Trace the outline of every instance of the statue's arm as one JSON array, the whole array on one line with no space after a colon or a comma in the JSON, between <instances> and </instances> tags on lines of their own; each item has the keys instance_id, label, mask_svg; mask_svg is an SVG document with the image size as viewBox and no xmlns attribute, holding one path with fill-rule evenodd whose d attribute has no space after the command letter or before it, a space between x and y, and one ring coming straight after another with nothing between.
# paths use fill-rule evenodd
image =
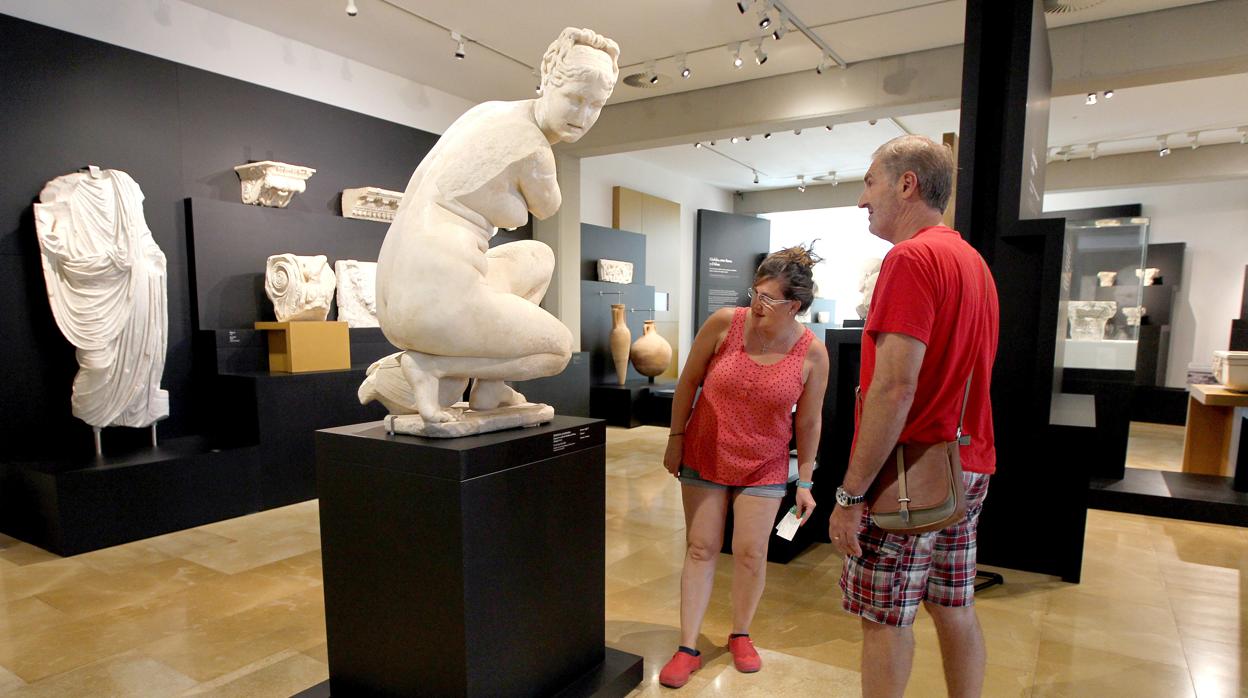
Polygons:
<instances>
[{"instance_id":1,"label":"statue's arm","mask_svg":"<svg viewBox=\"0 0 1248 698\"><path fill-rule=\"evenodd\" d=\"M561 204L561 193L557 182L554 156L550 148L541 148L526 158L521 167L519 182L519 190L526 202L528 210L538 219L545 219L557 212Z\"/></svg>"}]
</instances>

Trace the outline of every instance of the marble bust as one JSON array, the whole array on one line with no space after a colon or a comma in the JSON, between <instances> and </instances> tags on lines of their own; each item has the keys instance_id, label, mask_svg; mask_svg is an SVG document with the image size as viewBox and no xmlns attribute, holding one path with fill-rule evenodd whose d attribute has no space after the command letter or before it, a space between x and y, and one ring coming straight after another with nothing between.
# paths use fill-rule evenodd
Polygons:
<instances>
[{"instance_id":1,"label":"marble bust","mask_svg":"<svg viewBox=\"0 0 1248 698\"><path fill-rule=\"evenodd\" d=\"M265 284L265 293L273 304L277 321L325 321L335 294L336 280L325 255L303 256L287 253L268 257L266 265Z\"/></svg>"},{"instance_id":2,"label":"marble bust","mask_svg":"<svg viewBox=\"0 0 1248 698\"><path fill-rule=\"evenodd\" d=\"M503 381L531 379L560 373L571 358L572 335L565 325L538 305L547 290L555 264L552 249L539 241L518 241L491 248L487 245L498 229L524 225L530 213L541 219L554 214L562 203L551 145L576 141L594 125L617 80L619 48L615 42L587 29L566 28L548 48L541 62L541 95L534 100L485 102L467 111L449 127L415 170L379 252L375 300L380 328L391 343L404 351L376 363L360 392L362 401L375 392L368 383L387 369L400 371L410 388L411 399L390 401L410 405L425 423L435 424L464 418L464 410L451 409L453 399L473 380L468 408L479 411L526 403L524 397Z\"/></svg>"},{"instance_id":3,"label":"marble bust","mask_svg":"<svg viewBox=\"0 0 1248 698\"><path fill-rule=\"evenodd\" d=\"M160 388L166 353L168 317L167 312L166 259L146 223L143 211L144 196L137 183L126 172L89 167L87 172L63 175L47 183L33 209L48 297L58 327L75 348L80 368L73 381L71 403L73 415L98 429L109 426L146 427L169 415L169 392Z\"/></svg>"}]
</instances>

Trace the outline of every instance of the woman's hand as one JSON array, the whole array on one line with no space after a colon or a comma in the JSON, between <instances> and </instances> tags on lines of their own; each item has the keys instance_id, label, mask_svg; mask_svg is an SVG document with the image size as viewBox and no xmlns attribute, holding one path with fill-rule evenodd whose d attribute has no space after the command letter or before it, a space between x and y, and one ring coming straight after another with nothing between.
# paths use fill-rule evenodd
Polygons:
<instances>
[{"instance_id":1,"label":"woman's hand","mask_svg":"<svg viewBox=\"0 0 1248 698\"><path fill-rule=\"evenodd\" d=\"M681 463L683 459L683 452L684 434L673 434L668 437L666 449L664 457L664 465L668 472L678 478Z\"/></svg>"},{"instance_id":2,"label":"woman's hand","mask_svg":"<svg viewBox=\"0 0 1248 698\"><path fill-rule=\"evenodd\" d=\"M809 488L798 487L796 491L796 499L797 515L799 519L799 525L804 525L816 505L816 503Z\"/></svg>"}]
</instances>

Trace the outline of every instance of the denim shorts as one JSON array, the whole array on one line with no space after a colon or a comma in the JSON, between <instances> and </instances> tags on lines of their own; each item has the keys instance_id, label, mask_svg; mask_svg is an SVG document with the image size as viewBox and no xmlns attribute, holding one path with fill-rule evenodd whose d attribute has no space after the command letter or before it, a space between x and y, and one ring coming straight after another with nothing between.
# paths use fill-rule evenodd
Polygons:
<instances>
[{"instance_id":1,"label":"denim shorts","mask_svg":"<svg viewBox=\"0 0 1248 698\"><path fill-rule=\"evenodd\" d=\"M738 493L751 496L780 499L786 494L787 485L782 483L775 484L748 486L734 486L714 482L703 479L698 472L686 465L682 465L679 472L679 481L684 485L716 489L729 490L731 495Z\"/></svg>"}]
</instances>

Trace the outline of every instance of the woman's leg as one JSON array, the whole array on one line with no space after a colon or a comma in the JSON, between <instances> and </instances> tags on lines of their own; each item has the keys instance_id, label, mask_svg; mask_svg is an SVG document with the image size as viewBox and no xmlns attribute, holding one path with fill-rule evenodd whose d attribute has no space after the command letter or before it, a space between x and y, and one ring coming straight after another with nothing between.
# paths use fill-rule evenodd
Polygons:
<instances>
[{"instance_id":1,"label":"woman's leg","mask_svg":"<svg viewBox=\"0 0 1248 698\"><path fill-rule=\"evenodd\" d=\"M714 488L682 484L682 493L686 522L687 549L681 579L681 645L695 649L701 625L712 591L716 560L722 547L723 533L727 511L729 490L718 487Z\"/></svg>"},{"instance_id":2,"label":"woman's leg","mask_svg":"<svg viewBox=\"0 0 1248 698\"><path fill-rule=\"evenodd\" d=\"M766 558L769 539L781 499L742 494L738 494L733 504L734 526L732 545L733 558L732 599L732 634L747 634L765 585Z\"/></svg>"}]
</instances>

